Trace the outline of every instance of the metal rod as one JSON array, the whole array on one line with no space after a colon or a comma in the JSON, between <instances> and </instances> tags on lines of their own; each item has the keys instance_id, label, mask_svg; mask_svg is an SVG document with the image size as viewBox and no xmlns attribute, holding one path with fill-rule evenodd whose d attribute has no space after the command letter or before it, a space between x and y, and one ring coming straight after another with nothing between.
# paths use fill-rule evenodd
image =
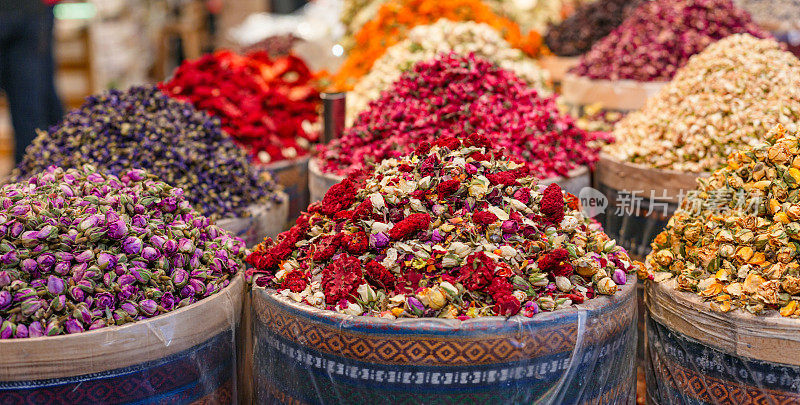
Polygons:
<instances>
[{"instance_id":1,"label":"metal rod","mask_svg":"<svg viewBox=\"0 0 800 405\"><path fill-rule=\"evenodd\" d=\"M323 123L324 127L321 142L326 143L341 136L345 127L346 101L346 92L338 92L334 93L322 93L321 98L323 102Z\"/></svg>"}]
</instances>

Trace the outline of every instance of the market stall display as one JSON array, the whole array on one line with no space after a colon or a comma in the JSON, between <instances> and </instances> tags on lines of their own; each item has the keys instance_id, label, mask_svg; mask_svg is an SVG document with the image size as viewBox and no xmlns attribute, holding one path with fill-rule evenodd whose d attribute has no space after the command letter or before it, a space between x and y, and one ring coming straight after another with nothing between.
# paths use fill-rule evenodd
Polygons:
<instances>
[{"instance_id":1,"label":"market stall display","mask_svg":"<svg viewBox=\"0 0 800 405\"><path fill-rule=\"evenodd\" d=\"M496 145L516 157L528 163L534 175L541 179L569 176L573 170L593 165L597 158L598 146L606 138L600 133L589 133L576 127L572 118L559 113L553 97L540 97L537 91L510 72L474 55L462 56L450 53L441 55L434 60L421 62L408 71L364 111L342 137L320 147L320 152L314 162L322 174L344 175L367 168L388 158L395 158L411 152L423 141L432 142L441 137L454 136L467 132L476 132L491 138Z\"/></svg>"},{"instance_id":2,"label":"market stall display","mask_svg":"<svg viewBox=\"0 0 800 405\"><path fill-rule=\"evenodd\" d=\"M454 21L472 21L486 24L500 32L511 45L522 50L531 56L535 56L540 52L542 43L540 36L534 32L524 35L520 32L519 26L510 20L496 14L480 0L455 0L444 2L429 0L389 0L380 7L375 18L366 23L355 35L354 43L340 69L333 78L332 87L338 91L348 91L362 77L368 73L376 60L384 54L387 48L405 39L407 32L416 26L432 24L442 18Z\"/></svg>"},{"instance_id":3,"label":"market stall display","mask_svg":"<svg viewBox=\"0 0 800 405\"><path fill-rule=\"evenodd\" d=\"M382 401L429 400L451 401L468 396L475 402L501 398L514 402L533 402L544 399L561 403L632 400L635 301L629 273L641 269L582 213L577 197L564 193L558 185L539 186L529 166L510 160L484 137L472 135L463 140L444 136L433 144L422 142L412 154L384 161L372 172L351 176L329 190L321 202L313 204L292 229L256 247L246 260L255 267L247 272L255 286L253 291L257 400L280 400L353 402L374 396ZM565 367L537 373L543 363L564 361ZM324 372L331 364L340 364L353 372ZM493 376L488 378L453 377L464 373ZM548 338L559 335L558 344ZM397 342L397 350L385 351Z\"/></svg>"},{"instance_id":4,"label":"market stall display","mask_svg":"<svg viewBox=\"0 0 800 405\"><path fill-rule=\"evenodd\" d=\"M368 74L362 77L347 94L347 124L351 125L358 113L367 109L369 102L379 97L381 92L387 89L406 71L414 66L417 62L431 60L441 53L453 52L460 55L467 55L471 53L494 63L503 68L511 71L542 94L552 93L548 74L539 67L535 61L505 41L499 33L487 24L468 21L459 22L441 19L433 24L417 26L409 31L406 39L390 47L374 64Z\"/></svg>"},{"instance_id":5,"label":"market stall display","mask_svg":"<svg viewBox=\"0 0 800 405\"><path fill-rule=\"evenodd\" d=\"M90 165L68 170L52 167L24 182L7 184L0 191L3 243L0 276L0 398L3 403L27 403L33 398L42 403L168 400L185 402L195 400L224 401L236 395L234 330L240 311L245 244L227 234L191 206L184 193L137 169L123 171L118 178L98 171ZM201 325L191 320L203 317Z\"/></svg>"},{"instance_id":6,"label":"market stall display","mask_svg":"<svg viewBox=\"0 0 800 405\"><path fill-rule=\"evenodd\" d=\"M89 97L81 107L69 113L62 122L39 135L28 149L23 160L12 174L12 181L23 181L53 165L65 168L75 168L90 164L107 173L118 175L131 168L145 169L166 183L186 190L186 200L203 214L226 225L232 223L231 231L245 231L238 236L246 237L248 243L257 244L265 235L275 235L284 228L287 206L286 197L267 173L250 165L246 155L220 128L218 121L189 105L166 96L153 86L131 87L126 91L113 90Z\"/></svg>"},{"instance_id":7,"label":"market stall display","mask_svg":"<svg viewBox=\"0 0 800 405\"><path fill-rule=\"evenodd\" d=\"M697 192L692 194L670 220L665 231L657 236L647 260L648 281L648 373L653 377L648 384L648 396L660 402L708 403L765 401L770 402L797 402L800 398L794 383L800 376L799 347L795 337L798 324L798 294L800 290L796 241L800 208L797 199L800 176L800 138L779 126L763 136L764 143L731 154L726 165L700 183ZM718 367L701 360L710 358L727 367Z\"/></svg>"}]
</instances>

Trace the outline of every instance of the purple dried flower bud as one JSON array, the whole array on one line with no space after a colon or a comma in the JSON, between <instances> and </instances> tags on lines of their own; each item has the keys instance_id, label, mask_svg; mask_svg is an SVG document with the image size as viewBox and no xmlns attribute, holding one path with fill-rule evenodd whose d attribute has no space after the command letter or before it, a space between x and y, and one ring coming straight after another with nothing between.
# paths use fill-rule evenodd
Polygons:
<instances>
[{"instance_id":1,"label":"purple dried flower bud","mask_svg":"<svg viewBox=\"0 0 800 405\"><path fill-rule=\"evenodd\" d=\"M117 280L118 284L123 285L121 286L132 284L136 281L136 277L134 275L128 274L122 274Z\"/></svg>"},{"instance_id":2,"label":"purple dried flower bud","mask_svg":"<svg viewBox=\"0 0 800 405\"><path fill-rule=\"evenodd\" d=\"M46 272L50 270L56 262L56 257L52 254L48 253L44 253L37 258L38 267L42 272Z\"/></svg>"},{"instance_id":3,"label":"purple dried flower bud","mask_svg":"<svg viewBox=\"0 0 800 405\"><path fill-rule=\"evenodd\" d=\"M18 253L15 251L11 251L7 253L5 253L1 258L0 256L0 261L3 264L12 266L16 265L19 261Z\"/></svg>"},{"instance_id":4,"label":"purple dried flower bud","mask_svg":"<svg viewBox=\"0 0 800 405\"><path fill-rule=\"evenodd\" d=\"M197 295L201 295L205 294L206 289L203 281L199 279L191 278L188 285L192 286L195 291L196 296Z\"/></svg>"},{"instance_id":5,"label":"purple dried flower bud","mask_svg":"<svg viewBox=\"0 0 800 405\"><path fill-rule=\"evenodd\" d=\"M46 302L42 300L33 298L35 299L30 299L23 302L20 306L22 315L29 317L33 315L38 311L45 306Z\"/></svg>"},{"instance_id":6,"label":"purple dried flower bud","mask_svg":"<svg viewBox=\"0 0 800 405\"><path fill-rule=\"evenodd\" d=\"M194 296L196 292L191 284L188 284L180 290L180 295L182 298L186 298Z\"/></svg>"},{"instance_id":7,"label":"purple dried flower bud","mask_svg":"<svg viewBox=\"0 0 800 405\"><path fill-rule=\"evenodd\" d=\"M24 226L22 224L18 222L14 222L14 224L9 227L9 234L12 238L16 238L19 237L24 230Z\"/></svg>"},{"instance_id":8,"label":"purple dried flower bud","mask_svg":"<svg viewBox=\"0 0 800 405\"><path fill-rule=\"evenodd\" d=\"M52 299L50 306L52 310L60 312L61 311L65 308L66 304L66 296L64 295L60 295Z\"/></svg>"},{"instance_id":9,"label":"purple dried flower bud","mask_svg":"<svg viewBox=\"0 0 800 405\"><path fill-rule=\"evenodd\" d=\"M139 302L139 308L142 312L148 316L153 316L158 309L158 304L154 300L146 299Z\"/></svg>"},{"instance_id":10,"label":"purple dried flower bud","mask_svg":"<svg viewBox=\"0 0 800 405\"><path fill-rule=\"evenodd\" d=\"M10 284L11 280L10 276L8 272L4 270L3 270L1 271L0 272L0 288L4 287Z\"/></svg>"},{"instance_id":11,"label":"purple dried flower bud","mask_svg":"<svg viewBox=\"0 0 800 405\"><path fill-rule=\"evenodd\" d=\"M407 299L407 306L410 311L416 315L419 316L423 314L425 310L425 306L415 297L409 296Z\"/></svg>"},{"instance_id":12,"label":"purple dried flower bud","mask_svg":"<svg viewBox=\"0 0 800 405\"><path fill-rule=\"evenodd\" d=\"M120 239L125 237L128 232L128 228L124 221L119 219L115 221L110 223L109 223L108 227L107 232L108 237L115 239Z\"/></svg>"},{"instance_id":13,"label":"purple dried flower bud","mask_svg":"<svg viewBox=\"0 0 800 405\"><path fill-rule=\"evenodd\" d=\"M171 311L174 307L175 305L178 301L171 292L166 292L161 298L160 303L163 308L168 311Z\"/></svg>"},{"instance_id":14,"label":"purple dried flower bud","mask_svg":"<svg viewBox=\"0 0 800 405\"><path fill-rule=\"evenodd\" d=\"M150 237L150 243L156 247L160 249L163 249L165 245L166 239L160 236L156 235Z\"/></svg>"},{"instance_id":15,"label":"purple dried flower bud","mask_svg":"<svg viewBox=\"0 0 800 405\"><path fill-rule=\"evenodd\" d=\"M627 276L625 272L623 270L619 269L615 269L614 274L613 272L612 278L615 283L619 285L623 285L626 284L627 280Z\"/></svg>"},{"instance_id":16,"label":"purple dried flower bud","mask_svg":"<svg viewBox=\"0 0 800 405\"><path fill-rule=\"evenodd\" d=\"M75 258L73 259L79 263L85 263L89 261L94 258L94 254L92 250L88 249L73 257Z\"/></svg>"},{"instance_id":17,"label":"purple dried flower bud","mask_svg":"<svg viewBox=\"0 0 800 405\"><path fill-rule=\"evenodd\" d=\"M194 252L195 246L192 240L185 238L181 238L179 241L178 245L178 249L181 253L190 254Z\"/></svg>"},{"instance_id":18,"label":"purple dried flower bud","mask_svg":"<svg viewBox=\"0 0 800 405\"><path fill-rule=\"evenodd\" d=\"M80 287L74 286L76 287L71 287L68 291L71 298L75 301L83 301L85 298L85 294L82 289L78 288Z\"/></svg>"},{"instance_id":19,"label":"purple dried flower bud","mask_svg":"<svg viewBox=\"0 0 800 405\"><path fill-rule=\"evenodd\" d=\"M143 242L138 238L134 236L130 236L125 239L123 243L123 250L126 254L130 255L134 255L138 254L142 251L143 247ZM151 242L152 241L155 237L151 238Z\"/></svg>"},{"instance_id":20,"label":"purple dried flower bud","mask_svg":"<svg viewBox=\"0 0 800 405\"><path fill-rule=\"evenodd\" d=\"M36 337L40 337L44 336L44 330L42 326L42 323L38 321L33 321L28 327L28 337L34 338Z\"/></svg>"},{"instance_id":21,"label":"purple dried flower bud","mask_svg":"<svg viewBox=\"0 0 800 405\"><path fill-rule=\"evenodd\" d=\"M14 336L15 332L15 325L9 321L4 321L0 327L0 339L10 339Z\"/></svg>"},{"instance_id":22,"label":"purple dried flower bud","mask_svg":"<svg viewBox=\"0 0 800 405\"><path fill-rule=\"evenodd\" d=\"M56 251L55 256L59 261L64 261L69 262L73 260L74 259L74 255L68 252L57 252Z\"/></svg>"},{"instance_id":23,"label":"purple dried flower bud","mask_svg":"<svg viewBox=\"0 0 800 405\"><path fill-rule=\"evenodd\" d=\"M370 235L370 245L376 248L380 249L388 246L389 241L389 237L383 232L378 232Z\"/></svg>"},{"instance_id":24,"label":"purple dried flower bud","mask_svg":"<svg viewBox=\"0 0 800 405\"><path fill-rule=\"evenodd\" d=\"M178 247L178 243L174 240L171 239L166 241L163 248L165 253L168 254L172 254L176 252Z\"/></svg>"},{"instance_id":25,"label":"purple dried flower bud","mask_svg":"<svg viewBox=\"0 0 800 405\"><path fill-rule=\"evenodd\" d=\"M122 301L127 300L134 296L138 294L139 290L135 285L126 285L122 286L120 290L121 290L118 294L118 299Z\"/></svg>"},{"instance_id":26,"label":"purple dried flower bud","mask_svg":"<svg viewBox=\"0 0 800 405\"><path fill-rule=\"evenodd\" d=\"M79 222L78 229L80 231L85 231L88 229L93 228L98 226L102 219L99 215L91 215Z\"/></svg>"},{"instance_id":27,"label":"purple dried flower bud","mask_svg":"<svg viewBox=\"0 0 800 405\"><path fill-rule=\"evenodd\" d=\"M103 328L107 326L106 321L103 319L97 319L89 326L88 330L94 330Z\"/></svg>"},{"instance_id":28,"label":"purple dried flower bud","mask_svg":"<svg viewBox=\"0 0 800 405\"><path fill-rule=\"evenodd\" d=\"M34 273L37 269L37 263L35 260L28 258L29 259L24 259L21 263L21 270L30 274L30 273Z\"/></svg>"},{"instance_id":29,"label":"purple dried flower bud","mask_svg":"<svg viewBox=\"0 0 800 405\"><path fill-rule=\"evenodd\" d=\"M434 242L434 243L438 243L442 242L445 238L445 234L444 236L438 229L436 229L432 232L430 240Z\"/></svg>"},{"instance_id":30,"label":"purple dried flower bud","mask_svg":"<svg viewBox=\"0 0 800 405\"><path fill-rule=\"evenodd\" d=\"M47 280L47 289L50 294L54 296L62 294L65 290L66 285L63 279L52 275L50 275Z\"/></svg>"},{"instance_id":31,"label":"purple dried flower bud","mask_svg":"<svg viewBox=\"0 0 800 405\"><path fill-rule=\"evenodd\" d=\"M1 292L0 290L0 310L2 310L10 306L12 302L12 296L10 292L6 290L2 290Z\"/></svg>"},{"instance_id":32,"label":"purple dried flower bud","mask_svg":"<svg viewBox=\"0 0 800 405\"><path fill-rule=\"evenodd\" d=\"M187 271L181 268L174 270L172 276L172 280L176 287L181 288L186 285L189 279L189 275Z\"/></svg>"},{"instance_id":33,"label":"purple dried flower bud","mask_svg":"<svg viewBox=\"0 0 800 405\"><path fill-rule=\"evenodd\" d=\"M136 215L132 218L131 223L132 225L141 228L145 228L147 225L147 219L142 215Z\"/></svg>"},{"instance_id":34,"label":"purple dried flower bud","mask_svg":"<svg viewBox=\"0 0 800 405\"><path fill-rule=\"evenodd\" d=\"M143 248L141 256L145 259L147 260L154 261L156 260L161 256L158 250L150 246L147 246Z\"/></svg>"},{"instance_id":35,"label":"purple dried flower bud","mask_svg":"<svg viewBox=\"0 0 800 405\"><path fill-rule=\"evenodd\" d=\"M97 264L102 271L108 268L113 268L116 264L117 259L114 255L104 252L102 252L97 255Z\"/></svg>"},{"instance_id":36,"label":"purple dried flower bud","mask_svg":"<svg viewBox=\"0 0 800 405\"><path fill-rule=\"evenodd\" d=\"M85 331L84 327L81 323L81 322L75 319L68 319L65 323L65 328L67 333L69 334L80 333Z\"/></svg>"},{"instance_id":37,"label":"purple dried flower bud","mask_svg":"<svg viewBox=\"0 0 800 405\"><path fill-rule=\"evenodd\" d=\"M14 293L14 302L21 302L37 297L36 291L31 288L21 288Z\"/></svg>"},{"instance_id":38,"label":"purple dried flower bud","mask_svg":"<svg viewBox=\"0 0 800 405\"><path fill-rule=\"evenodd\" d=\"M18 238L19 242L26 246L30 246L38 243L37 235L38 237L38 231L25 231L20 234Z\"/></svg>"},{"instance_id":39,"label":"purple dried flower bud","mask_svg":"<svg viewBox=\"0 0 800 405\"><path fill-rule=\"evenodd\" d=\"M53 238L58 235L58 228L52 225L46 225L37 232L37 239L42 240L47 240Z\"/></svg>"},{"instance_id":40,"label":"purple dried flower bud","mask_svg":"<svg viewBox=\"0 0 800 405\"><path fill-rule=\"evenodd\" d=\"M23 324L18 324L16 330L15 337L18 338L27 338L29 335L28 327Z\"/></svg>"},{"instance_id":41,"label":"purple dried flower bud","mask_svg":"<svg viewBox=\"0 0 800 405\"><path fill-rule=\"evenodd\" d=\"M102 292L104 293L99 293L95 295L95 299L94 303L96 308L100 309L104 309L108 308L113 309L115 306L115 299L112 294L107 292Z\"/></svg>"},{"instance_id":42,"label":"purple dried flower bud","mask_svg":"<svg viewBox=\"0 0 800 405\"><path fill-rule=\"evenodd\" d=\"M511 220L507 220L502 223L502 228L503 232L507 233L512 234L516 233L519 229L519 224L515 221Z\"/></svg>"},{"instance_id":43,"label":"purple dried flower bud","mask_svg":"<svg viewBox=\"0 0 800 405\"><path fill-rule=\"evenodd\" d=\"M138 310L136 306L132 303L130 302L126 302L120 305L120 309L126 312L132 317L136 317L138 314Z\"/></svg>"},{"instance_id":44,"label":"purple dried flower bud","mask_svg":"<svg viewBox=\"0 0 800 405\"><path fill-rule=\"evenodd\" d=\"M45 329L45 335L48 336L52 336L59 335L63 333L63 330L61 326L57 320L53 319L53 320L49 321Z\"/></svg>"}]
</instances>

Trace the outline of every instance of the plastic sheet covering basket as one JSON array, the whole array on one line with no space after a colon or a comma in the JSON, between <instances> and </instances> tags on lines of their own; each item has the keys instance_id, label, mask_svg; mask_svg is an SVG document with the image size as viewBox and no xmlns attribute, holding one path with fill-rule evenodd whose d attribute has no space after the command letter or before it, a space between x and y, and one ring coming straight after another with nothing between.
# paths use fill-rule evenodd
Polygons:
<instances>
[{"instance_id":1,"label":"plastic sheet covering basket","mask_svg":"<svg viewBox=\"0 0 800 405\"><path fill-rule=\"evenodd\" d=\"M254 206L249 209L251 216L240 218L224 218L216 221L216 224L233 235L242 239L248 247L254 246L261 242L265 237L274 237L285 229L289 212L289 198L284 192L278 192L281 202L263 206Z\"/></svg>"},{"instance_id":2,"label":"plastic sheet covering basket","mask_svg":"<svg viewBox=\"0 0 800 405\"><path fill-rule=\"evenodd\" d=\"M800 339L797 332L800 327L800 321L775 314L768 316L756 316L740 311L725 313L711 312L709 304L696 294L676 291L673 280L661 283L647 282L646 295L648 309L647 328L647 395L649 403L670 404L786 404L800 402Z\"/></svg>"},{"instance_id":3,"label":"plastic sheet covering basket","mask_svg":"<svg viewBox=\"0 0 800 405\"><path fill-rule=\"evenodd\" d=\"M531 318L516 316L510 318L488 317L462 321L433 318L390 320L368 317L352 317L299 304L263 288L253 289L253 306L256 398L259 403L308 403L317 404L356 403L543 403L562 404L585 403L633 403L635 391L635 281L631 280L616 295L597 298L567 309L538 314Z\"/></svg>"},{"instance_id":4,"label":"plastic sheet covering basket","mask_svg":"<svg viewBox=\"0 0 800 405\"><path fill-rule=\"evenodd\" d=\"M243 276L239 275L225 289L194 304L163 315L117 327L110 327L71 335L7 340L0 341L0 403L5 404L112 404L136 404L153 403L176 404L225 404L235 402L237 397L235 330L240 317L243 284Z\"/></svg>"}]
</instances>

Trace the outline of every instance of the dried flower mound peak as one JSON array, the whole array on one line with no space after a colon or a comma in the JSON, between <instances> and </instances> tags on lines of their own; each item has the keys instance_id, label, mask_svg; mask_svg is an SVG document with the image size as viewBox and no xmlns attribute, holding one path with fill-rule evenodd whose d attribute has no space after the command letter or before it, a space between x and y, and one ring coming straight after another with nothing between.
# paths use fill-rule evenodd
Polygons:
<instances>
[{"instance_id":1,"label":"dried flower mound peak","mask_svg":"<svg viewBox=\"0 0 800 405\"><path fill-rule=\"evenodd\" d=\"M408 71L364 111L341 137L320 148L321 170L326 173L345 174L364 169L385 159L398 157L410 153L422 142L432 142L442 137L454 137L466 133L476 132L489 137L496 146L529 163L535 175L541 178L567 175L569 171L578 167L592 165L597 159L598 145L605 134L587 132L577 127L572 118L559 112L553 97L542 97L514 74L474 55L461 56L451 53L440 55L433 60L418 63Z\"/></svg>"},{"instance_id":2,"label":"dried flower mound peak","mask_svg":"<svg viewBox=\"0 0 800 405\"><path fill-rule=\"evenodd\" d=\"M173 97L186 101L220 119L223 129L243 147L255 162L268 163L294 158L306 154L312 142L316 142L319 134L313 126L318 120L319 94L313 82L314 77L303 60L293 55L282 56L272 60L265 51L257 51L242 56L229 51L219 51L184 63L179 67L168 82L160 84L160 88Z\"/></svg>"},{"instance_id":3,"label":"dried flower mound peak","mask_svg":"<svg viewBox=\"0 0 800 405\"><path fill-rule=\"evenodd\" d=\"M614 294L630 272L643 269L641 263L631 262L626 252L581 214L579 200L552 184L542 191L527 166L504 157L485 137L473 135L464 140L444 137L432 144L423 141L411 155L384 160L373 172L351 176L329 190L322 201L311 205L291 229L258 245L246 260L255 267L247 275L256 285L276 288L278 293L297 302L346 314L390 318L435 317L465 319L486 316L533 315L540 311L551 311L604 294Z\"/></svg>"},{"instance_id":4,"label":"dried flower mound peak","mask_svg":"<svg viewBox=\"0 0 800 405\"><path fill-rule=\"evenodd\" d=\"M354 43L340 69L333 79L333 87L340 91L350 90L359 79L370 71L375 61L382 56L387 49L405 38L409 30L419 25L431 24L443 18L454 21L473 21L487 24L501 33L511 45L524 51L533 57L539 53L542 41L540 35L533 31L526 36L521 35L519 26L507 18L497 15L481 0L450 0L446 1L430 0L389 0L380 6L375 17L364 24L355 35Z\"/></svg>"},{"instance_id":5,"label":"dried flower mound peak","mask_svg":"<svg viewBox=\"0 0 800 405\"><path fill-rule=\"evenodd\" d=\"M654 167L690 172L712 171L725 165L727 156L732 152L755 145L761 141L761 136L778 123L794 131L800 118L800 59L782 49L780 44L771 39L758 39L747 34L736 34L713 44L691 59L676 75L674 79L648 100L641 110L628 115L615 126L613 135L617 142L606 147L607 151L618 159Z\"/></svg>"},{"instance_id":6,"label":"dried flower mound peak","mask_svg":"<svg viewBox=\"0 0 800 405\"><path fill-rule=\"evenodd\" d=\"M596 79L650 81L669 81L680 67L686 64L691 56L700 52L712 43L733 34L748 33L761 39L771 36L753 22L748 13L736 7L731 0L660 0L656 1L645 1L618 27L607 36L596 43L581 59L579 65L573 68L572 73Z\"/></svg>"},{"instance_id":7,"label":"dried flower mound peak","mask_svg":"<svg viewBox=\"0 0 800 405\"><path fill-rule=\"evenodd\" d=\"M582 55L589 50L594 43L608 35L612 30L618 27L632 10L639 4L641 0L599 0L581 4L573 14L559 24L550 28L545 36L545 43L552 52L559 56L569 57Z\"/></svg>"},{"instance_id":8,"label":"dried flower mound peak","mask_svg":"<svg viewBox=\"0 0 800 405\"><path fill-rule=\"evenodd\" d=\"M537 65L535 61L518 49L514 48L495 30L487 24L470 21L457 22L441 19L433 24L417 26L410 31L406 39L387 49L384 55L376 61L369 73L360 79L347 96L348 123L352 122L357 114L367 108L369 102L379 97L381 92L391 86L401 75L405 71L413 67L415 63L432 59L441 53L455 52L460 55L474 54L513 72L520 78L543 94L552 93L548 73Z\"/></svg>"},{"instance_id":9,"label":"dried flower mound peak","mask_svg":"<svg viewBox=\"0 0 800 405\"><path fill-rule=\"evenodd\" d=\"M87 164L79 169L64 170L54 166L24 182L7 184L0 189L0 269L0 339L24 338L71 334L139 321L185 307L222 290L244 266L245 243L228 235L192 208L180 189L172 187L139 170L124 171L120 177L102 174Z\"/></svg>"},{"instance_id":10,"label":"dried flower mound peak","mask_svg":"<svg viewBox=\"0 0 800 405\"><path fill-rule=\"evenodd\" d=\"M109 174L118 175L129 169L138 168L146 170L168 184L185 189L187 200L204 214L215 219L236 216L247 216L251 205L268 203L277 200L276 186L268 173L251 166L246 155L220 128L219 123L190 105L170 98L153 86L131 87L125 91L112 90L99 95L89 97L81 107L69 113L62 122L39 135L27 150L23 160L12 174L12 180L22 181L52 165L67 168L78 168L88 163Z\"/></svg>"},{"instance_id":11,"label":"dried flower mound peak","mask_svg":"<svg viewBox=\"0 0 800 405\"><path fill-rule=\"evenodd\" d=\"M657 236L652 244L653 252L647 257L647 269L657 282L671 281L678 290L693 292L709 302L712 310L723 312L739 309L755 314L773 314L777 312L786 317L800 318L800 265L797 260L800 247L800 136L796 133L789 133L780 125L765 135L766 141L753 148L731 154L726 167L719 169L709 178L700 180L697 192L690 194L669 222L666 230Z\"/></svg>"}]
</instances>

